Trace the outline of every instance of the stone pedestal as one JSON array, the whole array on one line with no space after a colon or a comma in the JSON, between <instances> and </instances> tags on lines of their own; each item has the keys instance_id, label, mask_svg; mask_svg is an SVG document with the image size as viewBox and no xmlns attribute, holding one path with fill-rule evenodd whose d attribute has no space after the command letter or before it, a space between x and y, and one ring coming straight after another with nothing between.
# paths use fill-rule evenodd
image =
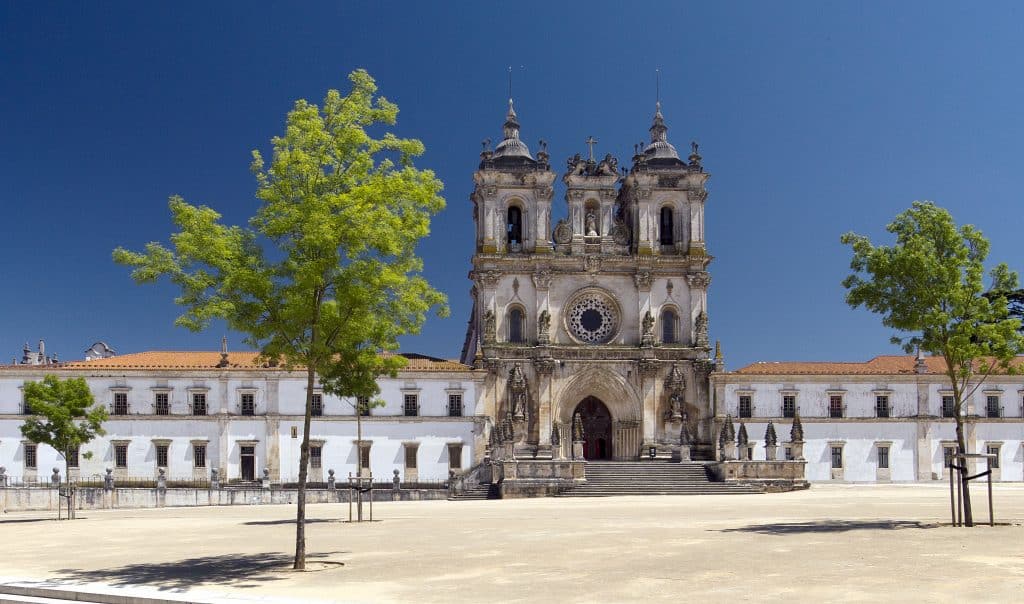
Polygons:
<instances>
[{"instance_id":1,"label":"stone pedestal","mask_svg":"<svg viewBox=\"0 0 1024 604\"><path fill-rule=\"evenodd\" d=\"M572 459L577 460L584 460L584 441L574 441L572 447Z\"/></svg>"},{"instance_id":2,"label":"stone pedestal","mask_svg":"<svg viewBox=\"0 0 1024 604\"><path fill-rule=\"evenodd\" d=\"M789 443L789 447L791 448L792 456L792 460L803 460L804 458L803 451L804 441L794 441Z\"/></svg>"},{"instance_id":3,"label":"stone pedestal","mask_svg":"<svg viewBox=\"0 0 1024 604\"><path fill-rule=\"evenodd\" d=\"M777 453L778 447L775 445L766 445L766 460L771 461L775 461L777 458Z\"/></svg>"},{"instance_id":4,"label":"stone pedestal","mask_svg":"<svg viewBox=\"0 0 1024 604\"><path fill-rule=\"evenodd\" d=\"M737 448L738 448L739 460L744 461L750 461L750 455L749 445L738 445Z\"/></svg>"},{"instance_id":5,"label":"stone pedestal","mask_svg":"<svg viewBox=\"0 0 1024 604\"><path fill-rule=\"evenodd\" d=\"M724 446L722 452L722 460L727 461L736 460L736 447L735 443L727 442Z\"/></svg>"}]
</instances>

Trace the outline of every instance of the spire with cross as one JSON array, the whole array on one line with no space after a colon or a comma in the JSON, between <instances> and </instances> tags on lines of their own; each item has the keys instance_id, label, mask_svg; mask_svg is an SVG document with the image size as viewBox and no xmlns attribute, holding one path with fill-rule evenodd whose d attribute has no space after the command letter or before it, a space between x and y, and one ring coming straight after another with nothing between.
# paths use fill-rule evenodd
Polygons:
<instances>
[{"instance_id":1,"label":"spire with cross","mask_svg":"<svg viewBox=\"0 0 1024 604\"><path fill-rule=\"evenodd\" d=\"M585 142L589 148L589 157L588 161L592 162L594 161L593 146L599 141L592 136L588 136Z\"/></svg>"}]
</instances>

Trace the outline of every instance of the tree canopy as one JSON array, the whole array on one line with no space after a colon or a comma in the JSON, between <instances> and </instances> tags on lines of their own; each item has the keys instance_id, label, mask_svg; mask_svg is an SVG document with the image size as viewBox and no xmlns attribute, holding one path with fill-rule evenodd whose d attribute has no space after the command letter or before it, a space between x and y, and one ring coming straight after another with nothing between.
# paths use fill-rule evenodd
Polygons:
<instances>
[{"instance_id":1,"label":"tree canopy","mask_svg":"<svg viewBox=\"0 0 1024 604\"><path fill-rule=\"evenodd\" d=\"M429 234L430 217L443 209L442 184L430 170L416 169L412 159L424 153L423 143L376 130L396 123L398 107L377 94L376 83L368 73L359 69L350 74L351 91L346 95L330 89L321 107L299 99L288 114L284 134L272 139L273 156L268 165L259 151L253 151L251 169L257 181L256 197L260 204L247 226L224 226L219 213L206 206L192 206L176 195L169 204L177 232L170 236L171 247L149 242L143 252L115 249L114 260L133 267L132 278L143 284L166 276L182 290L176 302L185 309L175 322L194 331L206 328L212 319L223 319L233 329L246 334L245 342L258 349L264 362L307 371L306 415L300 462L296 568L304 568L304 495L313 386L318 375L324 391L344 396L373 396L377 391L376 378L383 374L393 374L406 363L402 356L378 353L397 349L400 335L418 332L431 309L446 315L446 299L421 276L422 262L415 252L418 241Z\"/></svg>"},{"instance_id":2,"label":"tree canopy","mask_svg":"<svg viewBox=\"0 0 1024 604\"><path fill-rule=\"evenodd\" d=\"M65 459L65 477L69 466L69 456L98 435L106 434L101 426L109 417L106 408L101 405L94 405L94 399L85 380L81 377L62 380L54 375L46 375L41 382L27 382L24 386L24 396L26 408L32 415L25 420L20 429L24 437L34 442L47 444L59 452Z\"/></svg>"},{"instance_id":3,"label":"tree canopy","mask_svg":"<svg viewBox=\"0 0 1024 604\"><path fill-rule=\"evenodd\" d=\"M847 303L855 308L861 306L881 315L883 324L898 331L891 339L908 353L918 349L944 358L954 397L957 441L960 452L967 453L964 435L964 404L993 372L1014 373L1019 369L1013 359L1024 350L1020 319L1011 315L1006 294L1018 288L1018 276L1003 262L989 270L990 284L986 289L984 263L988 256L990 245L980 231L971 225L957 226L949 212L931 202L918 201L895 218L885 229L897 238L894 246L875 246L867 237L850 232L843 235L840 241L852 247L851 274L844 279ZM970 525L969 496L965 495L966 519ZM967 481L963 479L963 489L967 492Z\"/></svg>"}]
</instances>

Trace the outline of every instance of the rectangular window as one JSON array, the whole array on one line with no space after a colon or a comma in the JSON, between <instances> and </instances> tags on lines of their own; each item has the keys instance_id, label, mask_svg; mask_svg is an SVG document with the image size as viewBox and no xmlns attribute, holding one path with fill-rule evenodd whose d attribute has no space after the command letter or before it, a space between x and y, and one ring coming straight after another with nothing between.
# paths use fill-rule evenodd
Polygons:
<instances>
[{"instance_id":1,"label":"rectangular window","mask_svg":"<svg viewBox=\"0 0 1024 604\"><path fill-rule=\"evenodd\" d=\"M69 468L79 468L80 449L77 445L67 452L67 464Z\"/></svg>"},{"instance_id":2,"label":"rectangular window","mask_svg":"<svg viewBox=\"0 0 1024 604\"><path fill-rule=\"evenodd\" d=\"M128 467L128 444L115 444L114 447L115 467L118 468L124 469Z\"/></svg>"},{"instance_id":3,"label":"rectangular window","mask_svg":"<svg viewBox=\"0 0 1024 604\"><path fill-rule=\"evenodd\" d=\"M739 397L739 418L748 418L752 417L752 397L745 395Z\"/></svg>"},{"instance_id":4,"label":"rectangular window","mask_svg":"<svg viewBox=\"0 0 1024 604\"><path fill-rule=\"evenodd\" d=\"M156 445L156 463L157 467L166 468L168 465L168 455L169 445Z\"/></svg>"},{"instance_id":5,"label":"rectangular window","mask_svg":"<svg viewBox=\"0 0 1024 604\"><path fill-rule=\"evenodd\" d=\"M311 415L315 417L323 416L323 399L322 394L318 393L314 393L312 396Z\"/></svg>"},{"instance_id":6,"label":"rectangular window","mask_svg":"<svg viewBox=\"0 0 1024 604\"><path fill-rule=\"evenodd\" d=\"M404 416L417 416L419 408L418 405L418 395L414 394L404 394Z\"/></svg>"},{"instance_id":7,"label":"rectangular window","mask_svg":"<svg viewBox=\"0 0 1024 604\"><path fill-rule=\"evenodd\" d=\"M370 445L361 445L360 448L360 468L366 470L370 469Z\"/></svg>"},{"instance_id":8,"label":"rectangular window","mask_svg":"<svg viewBox=\"0 0 1024 604\"><path fill-rule=\"evenodd\" d=\"M793 451L791 447L785 447L785 459L791 461L793 460Z\"/></svg>"},{"instance_id":9,"label":"rectangular window","mask_svg":"<svg viewBox=\"0 0 1024 604\"><path fill-rule=\"evenodd\" d=\"M322 468L322 445L310 445L309 453L310 467L313 468Z\"/></svg>"},{"instance_id":10,"label":"rectangular window","mask_svg":"<svg viewBox=\"0 0 1024 604\"><path fill-rule=\"evenodd\" d=\"M879 469L889 469L889 446L877 446L877 463Z\"/></svg>"},{"instance_id":11,"label":"rectangular window","mask_svg":"<svg viewBox=\"0 0 1024 604\"><path fill-rule=\"evenodd\" d=\"M997 469L1000 467L999 462L1000 446L988 446L986 450L989 455L995 455L995 457L990 461L992 469Z\"/></svg>"},{"instance_id":12,"label":"rectangular window","mask_svg":"<svg viewBox=\"0 0 1024 604\"><path fill-rule=\"evenodd\" d=\"M366 417L370 416L370 398L366 396L362 396L357 398L357 403L360 415Z\"/></svg>"},{"instance_id":13,"label":"rectangular window","mask_svg":"<svg viewBox=\"0 0 1024 604\"><path fill-rule=\"evenodd\" d=\"M951 466L953 462L953 457L957 447L951 446L943 447L944 465L947 468Z\"/></svg>"},{"instance_id":14,"label":"rectangular window","mask_svg":"<svg viewBox=\"0 0 1024 604\"><path fill-rule=\"evenodd\" d=\"M206 468L206 444L193 444L193 459L195 468Z\"/></svg>"},{"instance_id":15,"label":"rectangular window","mask_svg":"<svg viewBox=\"0 0 1024 604\"><path fill-rule=\"evenodd\" d=\"M955 416L955 400L953 396L942 396L942 417L947 418L951 418Z\"/></svg>"},{"instance_id":16,"label":"rectangular window","mask_svg":"<svg viewBox=\"0 0 1024 604\"><path fill-rule=\"evenodd\" d=\"M459 417L463 415L462 404L462 394L449 394L448 399L448 415L452 417Z\"/></svg>"},{"instance_id":17,"label":"rectangular window","mask_svg":"<svg viewBox=\"0 0 1024 604\"><path fill-rule=\"evenodd\" d=\"M831 446L831 467L834 469L841 469L843 466L843 446Z\"/></svg>"},{"instance_id":18,"label":"rectangular window","mask_svg":"<svg viewBox=\"0 0 1024 604\"><path fill-rule=\"evenodd\" d=\"M449 469L461 469L462 467L461 461L462 455L462 444L448 445L449 461Z\"/></svg>"},{"instance_id":19,"label":"rectangular window","mask_svg":"<svg viewBox=\"0 0 1024 604\"><path fill-rule=\"evenodd\" d=\"M169 415L169 394L165 392L155 393L154 407L155 413L157 415Z\"/></svg>"},{"instance_id":20,"label":"rectangular window","mask_svg":"<svg viewBox=\"0 0 1024 604\"><path fill-rule=\"evenodd\" d=\"M792 395L784 395L783 398L783 417L788 418L794 418L796 409L795 399L796 397Z\"/></svg>"},{"instance_id":21,"label":"rectangular window","mask_svg":"<svg viewBox=\"0 0 1024 604\"><path fill-rule=\"evenodd\" d=\"M22 414L27 415L32 415L33 413L32 409L28 401L23 398L22 405Z\"/></svg>"},{"instance_id":22,"label":"rectangular window","mask_svg":"<svg viewBox=\"0 0 1024 604\"><path fill-rule=\"evenodd\" d=\"M890 417L889 397L886 395L878 395L876 398L876 416L880 418L886 418Z\"/></svg>"},{"instance_id":23,"label":"rectangular window","mask_svg":"<svg viewBox=\"0 0 1024 604\"><path fill-rule=\"evenodd\" d=\"M192 414L196 416L203 416L207 415L207 408L206 393L193 393L192 398Z\"/></svg>"},{"instance_id":24,"label":"rectangular window","mask_svg":"<svg viewBox=\"0 0 1024 604\"><path fill-rule=\"evenodd\" d=\"M832 418L843 418L843 397L840 395L831 395L829 399L829 416Z\"/></svg>"},{"instance_id":25,"label":"rectangular window","mask_svg":"<svg viewBox=\"0 0 1024 604\"><path fill-rule=\"evenodd\" d=\"M241 415L247 416L251 416L255 415L255 410L254 393L241 393Z\"/></svg>"},{"instance_id":26,"label":"rectangular window","mask_svg":"<svg viewBox=\"0 0 1024 604\"><path fill-rule=\"evenodd\" d=\"M992 418L998 418L1001 416L1000 409L1000 400L999 396L993 395L988 395L986 399L987 417Z\"/></svg>"},{"instance_id":27,"label":"rectangular window","mask_svg":"<svg viewBox=\"0 0 1024 604\"><path fill-rule=\"evenodd\" d=\"M128 401L126 392L115 392L113 395L113 404L112 415L128 415Z\"/></svg>"},{"instance_id":28,"label":"rectangular window","mask_svg":"<svg viewBox=\"0 0 1024 604\"><path fill-rule=\"evenodd\" d=\"M24 444L24 467L27 469L37 469L37 444Z\"/></svg>"},{"instance_id":29,"label":"rectangular window","mask_svg":"<svg viewBox=\"0 0 1024 604\"><path fill-rule=\"evenodd\" d=\"M404 453L405 469L417 469L417 457L418 447L409 445L404 446Z\"/></svg>"}]
</instances>

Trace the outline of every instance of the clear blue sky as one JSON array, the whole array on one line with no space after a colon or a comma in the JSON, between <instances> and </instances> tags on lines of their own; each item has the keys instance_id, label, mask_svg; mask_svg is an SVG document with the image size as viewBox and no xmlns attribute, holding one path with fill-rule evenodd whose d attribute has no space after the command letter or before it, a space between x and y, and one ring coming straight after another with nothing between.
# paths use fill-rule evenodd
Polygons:
<instances>
[{"instance_id":1,"label":"clear blue sky","mask_svg":"<svg viewBox=\"0 0 1024 604\"><path fill-rule=\"evenodd\" d=\"M172 193L219 209L229 222L243 222L255 209L249 155L282 129L285 114L297 97L319 102L326 89L344 87L346 73L363 66L377 79L381 92L400 106L398 134L422 139L428 151L418 165L434 169L445 183L448 207L434 222L432 236L421 245L428 279L450 296L451 318L429 320L421 336L406 338L402 349L447 357L458 356L470 307L469 259L473 246L469 196L482 138L498 138L505 109L506 67L514 65L516 106L527 142L545 138L557 169L593 135L599 153L612 152L626 166L634 143L645 139L654 108L654 69L662 69L661 95L671 141L681 148L697 139L710 175L706 238L711 255L710 324L731 368L757 360L859 360L894 351L876 316L846 307L840 282L847 272L849 253L838 241L846 229L881 238L885 223L916 199L932 199L982 230L992 241L992 259L1023 269L1018 244L1024 221L1019 198L1024 122L1024 42L1021 6L1012 3L750 2L583 3L407 2L255 3L35 3L3 1L0 9L0 360L19 354L23 342L44 339L64 359L78 358L94 340L105 340L122 353L150 349L216 349L224 329L195 334L176 327L172 287L136 286L109 255L116 245L138 248L171 232L166 200ZM561 190L555 204L564 213Z\"/></svg>"}]
</instances>

